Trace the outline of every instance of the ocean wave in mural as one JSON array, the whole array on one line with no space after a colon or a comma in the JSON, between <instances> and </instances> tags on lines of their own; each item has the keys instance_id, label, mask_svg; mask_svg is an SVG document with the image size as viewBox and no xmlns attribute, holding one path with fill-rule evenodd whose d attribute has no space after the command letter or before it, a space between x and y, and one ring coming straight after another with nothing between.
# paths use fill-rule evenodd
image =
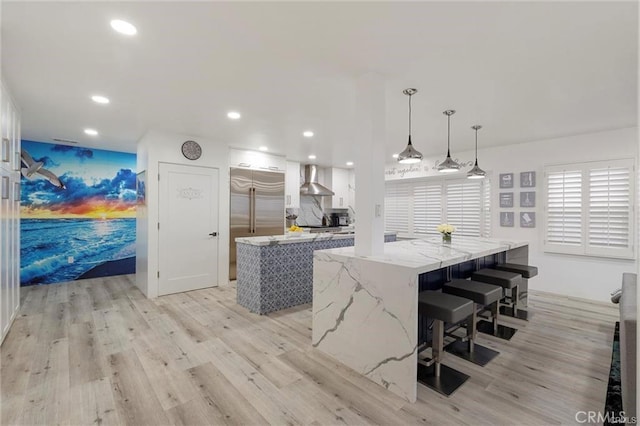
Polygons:
<instances>
[{"instance_id":1,"label":"ocean wave in mural","mask_svg":"<svg viewBox=\"0 0 640 426\"><path fill-rule=\"evenodd\" d=\"M120 270L119 265L124 266L135 257L135 219L98 220L94 219L22 219L21 224L21 284L25 285L61 282L101 275L104 274L91 274L90 271L99 267L108 271L108 267L112 266L112 273L108 275L116 275Z\"/></svg>"},{"instance_id":2,"label":"ocean wave in mural","mask_svg":"<svg viewBox=\"0 0 640 426\"><path fill-rule=\"evenodd\" d=\"M27 141L22 141L23 174L21 200L21 285L47 284L100 276L115 275L135 272L135 235L136 181L135 167L136 157L132 154Z\"/></svg>"}]
</instances>

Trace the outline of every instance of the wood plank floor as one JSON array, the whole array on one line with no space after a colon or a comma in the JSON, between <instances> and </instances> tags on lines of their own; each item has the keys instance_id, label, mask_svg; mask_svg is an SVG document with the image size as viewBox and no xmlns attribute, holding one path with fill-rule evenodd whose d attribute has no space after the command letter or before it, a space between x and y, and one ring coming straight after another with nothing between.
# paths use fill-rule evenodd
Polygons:
<instances>
[{"instance_id":1,"label":"wood plank floor","mask_svg":"<svg viewBox=\"0 0 640 426\"><path fill-rule=\"evenodd\" d=\"M613 331L618 312L615 305L593 303L533 292L530 303L535 314L531 322L512 321L520 330L509 343L480 334L479 342L502 353L484 369L450 356L445 363L470 375L471 379L449 399L419 385L417 404L409 404L310 347L311 309L309 304L264 316L252 314L236 304L234 286L201 290L148 300L132 284L133 276L121 276L59 284L22 288L22 309L1 349L1 425L155 425L370 424L473 424L573 424L576 411L603 410L609 371Z\"/></svg>"}]
</instances>

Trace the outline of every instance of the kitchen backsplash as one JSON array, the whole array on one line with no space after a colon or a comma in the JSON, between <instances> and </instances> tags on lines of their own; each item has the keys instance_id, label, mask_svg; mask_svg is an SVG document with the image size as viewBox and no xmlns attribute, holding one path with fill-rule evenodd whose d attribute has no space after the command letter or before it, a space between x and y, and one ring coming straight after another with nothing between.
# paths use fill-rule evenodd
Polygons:
<instances>
[{"instance_id":1,"label":"kitchen backsplash","mask_svg":"<svg viewBox=\"0 0 640 426\"><path fill-rule=\"evenodd\" d=\"M297 224L300 226L318 226L322 225L323 212L321 200L322 201L321 197L305 195L301 195L300 200L300 207L298 210L298 215Z\"/></svg>"}]
</instances>

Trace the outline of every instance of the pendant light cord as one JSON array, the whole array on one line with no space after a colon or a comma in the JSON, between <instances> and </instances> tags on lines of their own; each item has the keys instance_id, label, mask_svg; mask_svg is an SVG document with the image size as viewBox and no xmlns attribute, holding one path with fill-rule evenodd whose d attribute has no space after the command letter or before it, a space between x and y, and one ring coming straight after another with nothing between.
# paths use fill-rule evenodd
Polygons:
<instances>
[{"instance_id":1,"label":"pendant light cord","mask_svg":"<svg viewBox=\"0 0 640 426\"><path fill-rule=\"evenodd\" d=\"M477 167L478 163L478 153L477 155L478 149L478 144L477 140L478 128L476 128L475 131L475 164Z\"/></svg>"},{"instance_id":2,"label":"pendant light cord","mask_svg":"<svg viewBox=\"0 0 640 426\"><path fill-rule=\"evenodd\" d=\"M409 127L409 136L411 136L412 125L411 120L412 114L411 103L412 95L409 95L409 121L408 119Z\"/></svg>"},{"instance_id":3,"label":"pendant light cord","mask_svg":"<svg viewBox=\"0 0 640 426\"><path fill-rule=\"evenodd\" d=\"M478 130L476 127L475 132L475 146L476 160L477 158L477 152L478 148L477 141L477 136Z\"/></svg>"},{"instance_id":4,"label":"pendant light cord","mask_svg":"<svg viewBox=\"0 0 640 426\"><path fill-rule=\"evenodd\" d=\"M448 118L448 151L447 156L450 157L450 116L452 116L448 114L447 116Z\"/></svg>"}]
</instances>

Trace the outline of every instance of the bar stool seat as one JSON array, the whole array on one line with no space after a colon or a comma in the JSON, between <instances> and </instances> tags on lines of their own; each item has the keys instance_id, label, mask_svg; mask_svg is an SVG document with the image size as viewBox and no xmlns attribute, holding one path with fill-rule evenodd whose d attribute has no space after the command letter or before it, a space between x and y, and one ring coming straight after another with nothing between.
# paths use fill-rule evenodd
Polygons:
<instances>
[{"instance_id":1,"label":"bar stool seat","mask_svg":"<svg viewBox=\"0 0 640 426\"><path fill-rule=\"evenodd\" d=\"M493 269L482 269L472 273L471 279L474 281L478 281L490 284L494 284L500 286L504 289L512 289L522 283L522 275L518 273Z\"/></svg>"},{"instance_id":2,"label":"bar stool seat","mask_svg":"<svg viewBox=\"0 0 640 426\"><path fill-rule=\"evenodd\" d=\"M417 379L422 384L444 395L449 396L467 380L469 376L440 363L443 354L444 332L444 322L457 323L464 320L474 313L474 303L470 300L452 295L434 291L419 292L418 313L434 320L431 346L432 350L432 360L419 359Z\"/></svg>"},{"instance_id":3,"label":"bar stool seat","mask_svg":"<svg viewBox=\"0 0 640 426\"><path fill-rule=\"evenodd\" d=\"M471 323L467 325L466 336L462 338L455 336L457 339L446 346L445 351L471 362L477 365L484 366L497 356L499 352L476 343L477 331L477 306L480 305L482 310L490 309L492 314L494 327L497 333L498 323L498 304L503 294L503 289L499 286L470 280L460 279L454 279L444 284L442 289L443 293L454 295L472 300L476 304L471 319Z\"/></svg>"},{"instance_id":4,"label":"bar stool seat","mask_svg":"<svg viewBox=\"0 0 640 426\"><path fill-rule=\"evenodd\" d=\"M497 264L494 269L505 271L521 274L523 278L532 278L538 275L538 268L535 266L525 265L510 263L505 263L501 264Z\"/></svg>"},{"instance_id":5,"label":"bar stool seat","mask_svg":"<svg viewBox=\"0 0 640 426\"><path fill-rule=\"evenodd\" d=\"M467 299L435 291L424 291L419 293L419 302L418 310L419 314L448 323L456 323L463 320L472 314L473 305L471 301Z\"/></svg>"},{"instance_id":6,"label":"bar stool seat","mask_svg":"<svg viewBox=\"0 0 640 426\"><path fill-rule=\"evenodd\" d=\"M444 284L443 293L451 294L471 300L478 304L485 306L500 300L502 297L502 287L477 281L461 279L454 279Z\"/></svg>"}]
</instances>

